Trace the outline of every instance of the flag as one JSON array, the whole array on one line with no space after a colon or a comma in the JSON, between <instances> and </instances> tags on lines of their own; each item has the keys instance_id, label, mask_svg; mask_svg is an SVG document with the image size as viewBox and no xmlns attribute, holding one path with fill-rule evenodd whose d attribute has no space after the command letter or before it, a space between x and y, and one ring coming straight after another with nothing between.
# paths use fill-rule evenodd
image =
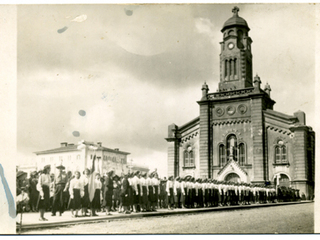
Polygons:
<instances>
[{"instance_id":1,"label":"flag","mask_svg":"<svg viewBox=\"0 0 320 240\"><path fill-rule=\"evenodd\" d=\"M96 153L93 158L91 172L91 174L89 178L88 185L88 189L90 202L92 202L94 197L95 191L95 167Z\"/></svg>"}]
</instances>

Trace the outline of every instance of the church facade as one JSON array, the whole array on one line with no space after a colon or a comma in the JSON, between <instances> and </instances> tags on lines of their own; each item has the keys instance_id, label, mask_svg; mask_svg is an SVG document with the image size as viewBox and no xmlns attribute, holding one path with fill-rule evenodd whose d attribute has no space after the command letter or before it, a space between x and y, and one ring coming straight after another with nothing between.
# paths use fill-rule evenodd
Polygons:
<instances>
[{"instance_id":1,"label":"church facade","mask_svg":"<svg viewBox=\"0 0 320 240\"><path fill-rule=\"evenodd\" d=\"M200 116L181 126L173 124L168 126L168 135L166 139L168 146L168 175L183 177L189 175L196 178L211 178L223 181L231 181L258 184L277 184L298 189L309 199L314 195L315 169L315 134L311 127L306 125L305 113L301 111L296 112L291 115L284 114L273 110L275 102L270 96L271 88L267 83L263 88L259 76L252 77L252 58L251 47L252 41L249 35L250 28L245 20L238 15L239 10L236 6L232 11L234 15L225 22L222 28L223 41L221 42L220 65L220 80L217 92L209 93L209 89L206 83L202 86L202 97L197 103L199 104Z\"/></svg>"}]
</instances>

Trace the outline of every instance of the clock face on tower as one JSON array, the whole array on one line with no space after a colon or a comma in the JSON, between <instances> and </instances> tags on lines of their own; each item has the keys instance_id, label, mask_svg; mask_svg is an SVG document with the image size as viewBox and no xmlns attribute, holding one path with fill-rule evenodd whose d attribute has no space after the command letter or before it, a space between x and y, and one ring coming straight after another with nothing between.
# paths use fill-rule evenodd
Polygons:
<instances>
[{"instance_id":1,"label":"clock face on tower","mask_svg":"<svg viewBox=\"0 0 320 240\"><path fill-rule=\"evenodd\" d=\"M230 43L229 42L228 47L230 50L234 48L234 43Z\"/></svg>"}]
</instances>

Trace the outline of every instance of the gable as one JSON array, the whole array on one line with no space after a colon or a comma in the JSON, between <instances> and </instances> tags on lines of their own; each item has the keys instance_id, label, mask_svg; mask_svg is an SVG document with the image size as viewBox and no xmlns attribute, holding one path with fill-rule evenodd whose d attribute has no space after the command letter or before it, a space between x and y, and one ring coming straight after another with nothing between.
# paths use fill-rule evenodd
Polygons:
<instances>
[{"instance_id":1,"label":"gable","mask_svg":"<svg viewBox=\"0 0 320 240\"><path fill-rule=\"evenodd\" d=\"M236 173L240 178L241 182L247 182L248 180L248 176L247 172L242 169L239 165L238 163L233 160L230 160L218 173L218 181L223 181L228 174L232 173Z\"/></svg>"}]
</instances>

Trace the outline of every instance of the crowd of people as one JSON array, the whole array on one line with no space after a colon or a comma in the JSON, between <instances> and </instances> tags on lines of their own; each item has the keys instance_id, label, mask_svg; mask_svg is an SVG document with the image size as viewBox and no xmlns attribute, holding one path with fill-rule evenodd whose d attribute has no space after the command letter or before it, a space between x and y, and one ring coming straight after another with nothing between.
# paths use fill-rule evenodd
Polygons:
<instances>
[{"instance_id":1,"label":"crowd of people","mask_svg":"<svg viewBox=\"0 0 320 240\"><path fill-rule=\"evenodd\" d=\"M102 176L98 173L87 168L81 173L78 171L65 173L65 167L61 165L57 167L58 175L50 174L50 165L46 165L41 172L32 172L29 179L25 179L27 174L20 171L17 174L17 208L18 212L23 211L28 206L29 210L34 212L39 210L40 216L39 221L47 221L44 215L46 211L51 211L51 216L56 216L57 212L61 216L65 210L71 210L72 217L89 216L97 216L97 211L109 215L116 211L126 214L141 212L154 211L161 208L172 210L176 208L195 208L212 207L236 205L248 205L256 203L269 203L277 201L277 193L275 188L270 186L220 181L213 179L197 179L190 176L173 178L173 175L167 178L160 179L156 170L148 174L139 171L118 176L112 171L107 172Z\"/></svg>"}]
</instances>

